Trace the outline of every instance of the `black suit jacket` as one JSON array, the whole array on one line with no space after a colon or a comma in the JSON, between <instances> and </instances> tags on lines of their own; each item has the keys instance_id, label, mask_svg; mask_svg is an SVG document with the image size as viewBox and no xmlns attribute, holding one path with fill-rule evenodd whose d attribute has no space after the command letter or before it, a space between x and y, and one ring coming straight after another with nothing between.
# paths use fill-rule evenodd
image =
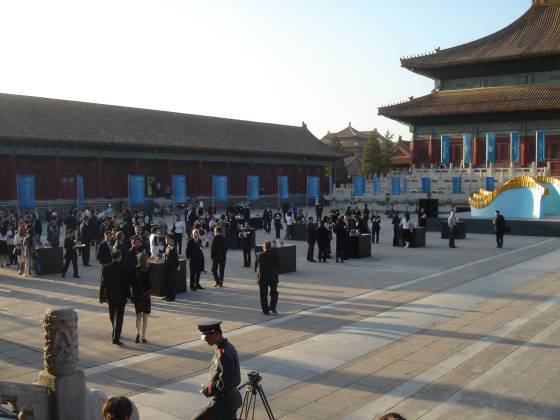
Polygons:
<instances>
[{"instance_id":1,"label":"black suit jacket","mask_svg":"<svg viewBox=\"0 0 560 420\"><path fill-rule=\"evenodd\" d=\"M130 277L128 268L124 264L114 261L103 266L101 279L101 283L99 295L100 300L105 301L113 305L125 305L130 294Z\"/></svg>"},{"instance_id":2,"label":"black suit jacket","mask_svg":"<svg viewBox=\"0 0 560 420\"><path fill-rule=\"evenodd\" d=\"M257 272L257 282L260 284L265 284L278 283L279 267L279 263L277 255L273 254L272 250L264 251L256 254L255 265L255 272Z\"/></svg>"},{"instance_id":3,"label":"black suit jacket","mask_svg":"<svg viewBox=\"0 0 560 420\"><path fill-rule=\"evenodd\" d=\"M228 245L226 237L221 234L215 236L212 242L211 251L211 259L219 261L225 261L228 249Z\"/></svg>"},{"instance_id":4,"label":"black suit jacket","mask_svg":"<svg viewBox=\"0 0 560 420\"><path fill-rule=\"evenodd\" d=\"M202 271L204 268L204 256L201 247L201 240L196 240L192 237L187 243L186 254L186 258L189 259L189 267L191 271Z\"/></svg>"},{"instance_id":5,"label":"black suit jacket","mask_svg":"<svg viewBox=\"0 0 560 420\"><path fill-rule=\"evenodd\" d=\"M112 261L111 253L112 249L112 245L109 243L105 241L103 241L103 242L99 244L97 251L96 258L102 266L103 265L107 264Z\"/></svg>"},{"instance_id":6,"label":"black suit jacket","mask_svg":"<svg viewBox=\"0 0 560 420\"><path fill-rule=\"evenodd\" d=\"M311 243L316 241L316 236L317 228L315 224L313 223L308 223L307 226L307 239L308 243Z\"/></svg>"},{"instance_id":7,"label":"black suit jacket","mask_svg":"<svg viewBox=\"0 0 560 420\"><path fill-rule=\"evenodd\" d=\"M80 242L83 244L89 245L91 241L91 228L89 224L82 223L79 228L80 230Z\"/></svg>"}]
</instances>

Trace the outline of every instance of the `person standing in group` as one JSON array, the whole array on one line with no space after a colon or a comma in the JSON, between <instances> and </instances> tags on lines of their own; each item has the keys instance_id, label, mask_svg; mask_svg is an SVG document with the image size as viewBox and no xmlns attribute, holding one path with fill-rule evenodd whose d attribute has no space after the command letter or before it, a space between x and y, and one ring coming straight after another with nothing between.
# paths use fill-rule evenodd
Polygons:
<instances>
[{"instance_id":1,"label":"person standing in group","mask_svg":"<svg viewBox=\"0 0 560 420\"><path fill-rule=\"evenodd\" d=\"M270 234L271 232L271 227L273 215L271 209L267 206L263 213L263 226L265 233Z\"/></svg>"},{"instance_id":2,"label":"person standing in group","mask_svg":"<svg viewBox=\"0 0 560 420\"><path fill-rule=\"evenodd\" d=\"M186 251L186 257L189 261L190 285L191 291L202 290L205 288L200 285L200 277L201 273L204 269L204 255L202 249L202 241L199 236L200 236L198 229L193 229L191 239L187 242Z\"/></svg>"},{"instance_id":3,"label":"person standing in group","mask_svg":"<svg viewBox=\"0 0 560 420\"><path fill-rule=\"evenodd\" d=\"M241 241L243 256L244 263L243 267L251 267L251 253L253 236L253 232L250 227L249 223L245 223L244 228L240 231L238 236Z\"/></svg>"},{"instance_id":4,"label":"person standing in group","mask_svg":"<svg viewBox=\"0 0 560 420\"><path fill-rule=\"evenodd\" d=\"M188 204L186 209L185 212L185 221L184 232L185 232L189 234L192 230L197 219L197 214L196 210L193 206L192 204Z\"/></svg>"},{"instance_id":5,"label":"person standing in group","mask_svg":"<svg viewBox=\"0 0 560 420\"><path fill-rule=\"evenodd\" d=\"M104 232L104 241L99 244L97 249L96 258L99 262L101 266L109 263L112 261L111 254L113 244L112 243L112 233L109 229Z\"/></svg>"},{"instance_id":6,"label":"person standing in group","mask_svg":"<svg viewBox=\"0 0 560 420\"><path fill-rule=\"evenodd\" d=\"M411 241L410 232L412 225L410 218L410 213L406 212L400 222L400 226L402 234L402 239L404 243L404 248L409 248Z\"/></svg>"},{"instance_id":7,"label":"person standing in group","mask_svg":"<svg viewBox=\"0 0 560 420\"><path fill-rule=\"evenodd\" d=\"M263 314L268 315L270 311L275 314L277 313L276 309L278 298L278 292L277 290L279 278L279 262L277 256L272 253L270 241L266 240L263 244L263 251L256 254L255 261L255 271L257 274L257 282L259 286L261 306ZM270 302L269 304L268 297L270 293Z\"/></svg>"},{"instance_id":8,"label":"person standing in group","mask_svg":"<svg viewBox=\"0 0 560 420\"><path fill-rule=\"evenodd\" d=\"M319 228L316 231L316 237L318 249L318 261L326 263L327 261L329 244L330 242L330 233L329 229L325 225L325 221L321 220Z\"/></svg>"},{"instance_id":9,"label":"person standing in group","mask_svg":"<svg viewBox=\"0 0 560 420\"><path fill-rule=\"evenodd\" d=\"M52 247L58 247L60 243L60 227L58 221L58 216L56 212L53 212L51 221L47 224L47 240Z\"/></svg>"},{"instance_id":10,"label":"person standing in group","mask_svg":"<svg viewBox=\"0 0 560 420\"><path fill-rule=\"evenodd\" d=\"M274 217L274 221L275 237L277 240L280 239L281 233L282 228L283 230L282 221L282 215L279 211Z\"/></svg>"},{"instance_id":11,"label":"person standing in group","mask_svg":"<svg viewBox=\"0 0 560 420\"><path fill-rule=\"evenodd\" d=\"M83 246L82 251L82 258L83 266L89 266L90 252L91 240L92 242L91 230L89 222L89 217L85 216L79 228L80 230L80 242Z\"/></svg>"},{"instance_id":12,"label":"person standing in group","mask_svg":"<svg viewBox=\"0 0 560 420\"><path fill-rule=\"evenodd\" d=\"M175 301L175 281L179 265L178 254L173 244L174 239L169 233L166 237L166 247L164 263L164 272L166 295L163 299L168 302L172 302Z\"/></svg>"},{"instance_id":13,"label":"person standing in group","mask_svg":"<svg viewBox=\"0 0 560 420\"><path fill-rule=\"evenodd\" d=\"M25 258L23 252L23 246L24 238L26 235L26 229L25 225L19 226L19 228L14 238L14 255L16 256L17 260L18 271L18 275L23 275L25 266Z\"/></svg>"},{"instance_id":14,"label":"person standing in group","mask_svg":"<svg viewBox=\"0 0 560 420\"><path fill-rule=\"evenodd\" d=\"M344 261L346 258L345 247L346 249L346 243L348 236L348 232L345 226L344 217L340 216L337 221L334 228L334 232L336 235L336 262L344 263Z\"/></svg>"},{"instance_id":15,"label":"person standing in group","mask_svg":"<svg viewBox=\"0 0 560 420\"><path fill-rule=\"evenodd\" d=\"M183 236L185 232L185 223L181 220L181 216L177 213L173 226L172 231L173 235L174 247L180 255L182 251L182 242Z\"/></svg>"},{"instance_id":16,"label":"person standing in group","mask_svg":"<svg viewBox=\"0 0 560 420\"><path fill-rule=\"evenodd\" d=\"M454 210L451 210L450 214L448 218L449 241L449 247L452 248L457 248L455 244L455 240L458 221Z\"/></svg>"},{"instance_id":17,"label":"person standing in group","mask_svg":"<svg viewBox=\"0 0 560 420\"><path fill-rule=\"evenodd\" d=\"M124 317L125 306L130 295L130 277L128 268L122 262L122 253L118 250L112 251L112 262L104 266L102 270L101 281L99 296L99 302L102 304L106 302L108 304L110 320L113 328L112 335L112 343L118 345L122 345L120 339Z\"/></svg>"},{"instance_id":18,"label":"person standing in group","mask_svg":"<svg viewBox=\"0 0 560 420\"><path fill-rule=\"evenodd\" d=\"M238 354L235 348L222 334L221 325L221 321L213 321L206 324L199 324L198 328L201 333L201 339L206 342L209 346L215 346L215 349L212 361L210 365L210 382L202 388L201 393L208 398L213 398L212 402L198 414L191 418L195 420L207 420L214 419L233 420L237 419L237 411L242 405L242 398L238 389L241 379L240 367Z\"/></svg>"},{"instance_id":19,"label":"person standing in group","mask_svg":"<svg viewBox=\"0 0 560 420\"><path fill-rule=\"evenodd\" d=\"M493 223L495 231L497 246L497 248L503 248L503 240L506 229L506 224L505 219L503 215L501 215L499 210L495 210L495 216L493 220Z\"/></svg>"},{"instance_id":20,"label":"person standing in group","mask_svg":"<svg viewBox=\"0 0 560 420\"><path fill-rule=\"evenodd\" d=\"M156 226L152 226L151 229L151 233L148 239L149 245L149 256L153 257L153 258L157 257L160 253L160 249L158 237L158 227Z\"/></svg>"},{"instance_id":21,"label":"person standing in group","mask_svg":"<svg viewBox=\"0 0 560 420\"><path fill-rule=\"evenodd\" d=\"M135 343L139 343L141 338L142 343L147 343L146 334L148 320L148 316L151 312L151 296L150 298L151 288L150 276L151 268L148 262L148 256L144 253L139 253L137 257L137 264L132 282L132 300L134 304L136 316L136 333Z\"/></svg>"},{"instance_id":22,"label":"person standing in group","mask_svg":"<svg viewBox=\"0 0 560 420\"><path fill-rule=\"evenodd\" d=\"M397 212L399 211L395 212L392 219L393 229L393 246L396 247L400 246L399 239L399 229L401 218L399 212Z\"/></svg>"},{"instance_id":23,"label":"person standing in group","mask_svg":"<svg viewBox=\"0 0 560 420\"><path fill-rule=\"evenodd\" d=\"M0 267L4 267L5 264L7 267L9 262L8 257L8 247L7 243L8 239L8 229L7 224L2 224L4 225L0 227Z\"/></svg>"},{"instance_id":24,"label":"person standing in group","mask_svg":"<svg viewBox=\"0 0 560 420\"><path fill-rule=\"evenodd\" d=\"M292 239L293 233L294 216L291 211L286 214L286 235L285 239L288 240Z\"/></svg>"},{"instance_id":25,"label":"person standing in group","mask_svg":"<svg viewBox=\"0 0 560 420\"><path fill-rule=\"evenodd\" d=\"M23 249L22 251L24 259L24 276L29 277L32 275L32 266L33 258L35 251L35 249L33 237L34 233L32 225L27 225L25 232L25 236L23 239Z\"/></svg>"},{"instance_id":26,"label":"person standing in group","mask_svg":"<svg viewBox=\"0 0 560 420\"><path fill-rule=\"evenodd\" d=\"M15 231L12 224L8 223L6 235L7 235L7 245L8 257L8 261L7 266L13 265L17 265L17 256L14 255L15 245Z\"/></svg>"},{"instance_id":27,"label":"person standing in group","mask_svg":"<svg viewBox=\"0 0 560 420\"><path fill-rule=\"evenodd\" d=\"M306 230L307 234L308 249L307 256L307 261L312 262L317 262L314 258L314 251L315 243L317 238L316 234L317 230L316 224L314 222L313 217L309 217Z\"/></svg>"},{"instance_id":28,"label":"person standing in group","mask_svg":"<svg viewBox=\"0 0 560 420\"><path fill-rule=\"evenodd\" d=\"M211 246L212 272L214 277L215 283L215 287L223 287L224 276L226 259L228 246L227 240L223 234L221 227L217 226L215 229L215 236Z\"/></svg>"},{"instance_id":29,"label":"person standing in group","mask_svg":"<svg viewBox=\"0 0 560 420\"><path fill-rule=\"evenodd\" d=\"M73 278L79 278L78 272L77 255L76 248L75 231L71 230L68 230L64 242L64 259L65 261L62 272L62 277L64 278L69 267L70 263L72 263L73 273Z\"/></svg>"},{"instance_id":30,"label":"person standing in group","mask_svg":"<svg viewBox=\"0 0 560 420\"><path fill-rule=\"evenodd\" d=\"M317 203L315 207L316 219L317 221L321 221L322 219L323 209L324 209L322 204L321 203L320 199L317 199Z\"/></svg>"},{"instance_id":31,"label":"person standing in group","mask_svg":"<svg viewBox=\"0 0 560 420\"><path fill-rule=\"evenodd\" d=\"M379 236L380 232L381 218L377 213L378 212L374 211L371 219L372 223L372 229L371 227L372 233L372 243L376 243L379 244Z\"/></svg>"},{"instance_id":32,"label":"person standing in group","mask_svg":"<svg viewBox=\"0 0 560 420\"><path fill-rule=\"evenodd\" d=\"M421 208L418 215L418 225L421 227L426 228L427 226L427 221L428 219L427 214L424 208Z\"/></svg>"}]
</instances>

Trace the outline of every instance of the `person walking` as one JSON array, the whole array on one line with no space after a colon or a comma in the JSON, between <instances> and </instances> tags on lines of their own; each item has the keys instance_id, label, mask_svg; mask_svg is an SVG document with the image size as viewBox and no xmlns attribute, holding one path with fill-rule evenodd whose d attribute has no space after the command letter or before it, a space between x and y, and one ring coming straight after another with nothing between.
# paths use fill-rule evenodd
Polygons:
<instances>
[{"instance_id":1,"label":"person walking","mask_svg":"<svg viewBox=\"0 0 560 420\"><path fill-rule=\"evenodd\" d=\"M458 221L454 210L451 210L450 214L448 218L449 241L449 247L452 248L457 248L455 244L455 240Z\"/></svg>"},{"instance_id":2,"label":"person walking","mask_svg":"<svg viewBox=\"0 0 560 420\"><path fill-rule=\"evenodd\" d=\"M130 294L130 277L128 268L122 262L122 253L118 250L112 251L112 262L104 266L102 270L100 290L99 293L99 303L108 303L109 315L113 330L112 333L112 343L116 345L123 345L120 340L124 317L125 307Z\"/></svg>"},{"instance_id":3,"label":"person walking","mask_svg":"<svg viewBox=\"0 0 560 420\"><path fill-rule=\"evenodd\" d=\"M409 248L411 241L411 236L410 232L412 225L412 223L410 217L410 213L406 212L400 222L400 227L402 234L402 241L404 242L404 246L405 248Z\"/></svg>"},{"instance_id":4,"label":"person walking","mask_svg":"<svg viewBox=\"0 0 560 420\"><path fill-rule=\"evenodd\" d=\"M141 343L147 343L146 333L148 322L148 316L151 312L151 299L150 295L151 291L151 285L150 278L151 268L148 262L148 257L144 252L137 255L137 264L132 282L132 300L134 304L136 316L136 333L135 343L143 342Z\"/></svg>"},{"instance_id":5,"label":"person walking","mask_svg":"<svg viewBox=\"0 0 560 420\"><path fill-rule=\"evenodd\" d=\"M317 262L314 258L314 251L315 243L317 238L316 234L317 228L314 222L313 217L309 217L308 220L307 229L306 227L307 235L308 248L307 257L307 261L312 262Z\"/></svg>"},{"instance_id":6,"label":"person walking","mask_svg":"<svg viewBox=\"0 0 560 420\"><path fill-rule=\"evenodd\" d=\"M263 213L263 225L265 232L265 233L270 234L271 232L271 227L273 215L272 210L267 206Z\"/></svg>"},{"instance_id":7,"label":"person walking","mask_svg":"<svg viewBox=\"0 0 560 420\"><path fill-rule=\"evenodd\" d=\"M493 223L495 231L497 246L497 248L503 248L503 240L506 229L506 224L505 219L503 215L501 215L499 210L495 210L495 216L493 220Z\"/></svg>"},{"instance_id":8,"label":"person walking","mask_svg":"<svg viewBox=\"0 0 560 420\"><path fill-rule=\"evenodd\" d=\"M214 277L215 283L215 287L223 287L224 276L226 259L228 246L227 240L223 235L221 227L217 226L215 229L215 236L211 246L212 272Z\"/></svg>"},{"instance_id":9,"label":"person walking","mask_svg":"<svg viewBox=\"0 0 560 420\"><path fill-rule=\"evenodd\" d=\"M112 232L108 229L104 234L104 241L99 244L97 249L96 258L99 262L102 267L112 261L111 254L113 244L112 243Z\"/></svg>"},{"instance_id":10,"label":"person walking","mask_svg":"<svg viewBox=\"0 0 560 420\"><path fill-rule=\"evenodd\" d=\"M71 230L68 230L64 242L64 259L65 261L62 272L62 277L64 278L69 267L70 263L72 263L73 273L73 278L79 278L78 271L77 256L75 235L75 231Z\"/></svg>"},{"instance_id":11,"label":"person walking","mask_svg":"<svg viewBox=\"0 0 560 420\"><path fill-rule=\"evenodd\" d=\"M186 257L189 261L190 285L191 291L202 290L205 288L200 285L200 277L201 273L204 269L204 255L202 249L202 241L198 229L193 229L191 239L187 242L186 253Z\"/></svg>"},{"instance_id":12,"label":"person walking","mask_svg":"<svg viewBox=\"0 0 560 420\"><path fill-rule=\"evenodd\" d=\"M278 288L279 264L278 257L274 255L271 249L271 242L267 240L263 244L263 251L256 254L255 261L255 271L257 274L257 282L259 286L261 307L264 315L268 315L270 311L275 314L277 313L276 308L277 307L278 295L277 286ZM270 293L270 303L268 300L268 296Z\"/></svg>"},{"instance_id":13,"label":"person walking","mask_svg":"<svg viewBox=\"0 0 560 420\"><path fill-rule=\"evenodd\" d=\"M250 223L245 223L245 227L240 231L238 236L241 241L242 248L243 254L243 260L244 262L243 267L251 267L251 253L252 245L253 233L249 224Z\"/></svg>"},{"instance_id":14,"label":"person walking","mask_svg":"<svg viewBox=\"0 0 560 420\"><path fill-rule=\"evenodd\" d=\"M175 301L175 280L177 273L179 265L178 254L173 244L174 239L169 233L166 237L166 243L167 247L165 252L164 267L164 276L165 282L166 296L162 299L168 302L172 302Z\"/></svg>"}]
</instances>

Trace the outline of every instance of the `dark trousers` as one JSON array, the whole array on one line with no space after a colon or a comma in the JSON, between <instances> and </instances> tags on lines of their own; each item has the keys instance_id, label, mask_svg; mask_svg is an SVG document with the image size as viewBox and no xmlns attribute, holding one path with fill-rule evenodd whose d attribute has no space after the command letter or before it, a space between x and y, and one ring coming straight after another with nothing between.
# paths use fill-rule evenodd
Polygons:
<instances>
[{"instance_id":1,"label":"dark trousers","mask_svg":"<svg viewBox=\"0 0 560 420\"><path fill-rule=\"evenodd\" d=\"M327 249L328 251L328 243L318 243L318 260L326 262L326 261L328 254Z\"/></svg>"},{"instance_id":2,"label":"dark trousers","mask_svg":"<svg viewBox=\"0 0 560 420\"><path fill-rule=\"evenodd\" d=\"M223 285L225 266L225 260L222 261L214 260L212 262L212 271L216 284L221 285Z\"/></svg>"},{"instance_id":3,"label":"dark trousers","mask_svg":"<svg viewBox=\"0 0 560 420\"><path fill-rule=\"evenodd\" d=\"M308 261L312 261L314 258L314 253L315 241L308 241L308 246L307 259Z\"/></svg>"},{"instance_id":4,"label":"dark trousers","mask_svg":"<svg viewBox=\"0 0 560 420\"><path fill-rule=\"evenodd\" d=\"M269 310L276 310L277 303L278 299L278 293L277 288L278 284L275 282L270 283L268 282L260 282L259 286L261 305L263 312L269 312ZM268 301L268 296L270 293L270 304Z\"/></svg>"},{"instance_id":5,"label":"dark trousers","mask_svg":"<svg viewBox=\"0 0 560 420\"><path fill-rule=\"evenodd\" d=\"M245 267L251 267L251 248L245 248L244 246L243 251L244 268Z\"/></svg>"},{"instance_id":6,"label":"dark trousers","mask_svg":"<svg viewBox=\"0 0 560 420\"><path fill-rule=\"evenodd\" d=\"M498 248L502 248L503 246L503 242L504 234L502 233L496 233L496 240Z\"/></svg>"},{"instance_id":7,"label":"dark trousers","mask_svg":"<svg viewBox=\"0 0 560 420\"><path fill-rule=\"evenodd\" d=\"M237 411L242 404L242 398L239 391L235 388L230 390L222 397L215 397L211 403L204 409L191 419L198 420L214 420L218 419L227 420L237 420Z\"/></svg>"},{"instance_id":8,"label":"dark trousers","mask_svg":"<svg viewBox=\"0 0 560 420\"><path fill-rule=\"evenodd\" d=\"M336 257L337 261L340 257L340 261L341 260L347 259L345 255L345 250L344 243L342 243L337 241L336 246Z\"/></svg>"},{"instance_id":9,"label":"dark trousers","mask_svg":"<svg viewBox=\"0 0 560 420\"><path fill-rule=\"evenodd\" d=\"M200 283L200 279L201 271L199 270L192 270L191 268L190 273L190 288L193 289L197 287Z\"/></svg>"},{"instance_id":10,"label":"dark trousers","mask_svg":"<svg viewBox=\"0 0 560 420\"><path fill-rule=\"evenodd\" d=\"M379 243L379 230L373 230L372 233L372 243Z\"/></svg>"},{"instance_id":11,"label":"dark trousers","mask_svg":"<svg viewBox=\"0 0 560 420\"><path fill-rule=\"evenodd\" d=\"M271 221L267 221L269 220L263 222L264 226L265 233L270 233L271 231Z\"/></svg>"},{"instance_id":12,"label":"dark trousers","mask_svg":"<svg viewBox=\"0 0 560 420\"><path fill-rule=\"evenodd\" d=\"M280 229L276 229L276 239L280 239L281 230Z\"/></svg>"},{"instance_id":13,"label":"dark trousers","mask_svg":"<svg viewBox=\"0 0 560 420\"><path fill-rule=\"evenodd\" d=\"M88 242L82 250L82 261L84 266L85 266L89 265L90 255L90 246Z\"/></svg>"},{"instance_id":14,"label":"dark trousers","mask_svg":"<svg viewBox=\"0 0 560 420\"><path fill-rule=\"evenodd\" d=\"M393 246L399 246L398 229L394 229L393 244Z\"/></svg>"},{"instance_id":15,"label":"dark trousers","mask_svg":"<svg viewBox=\"0 0 560 420\"><path fill-rule=\"evenodd\" d=\"M78 276L78 271L77 256L75 253L73 256L69 258L65 258L65 262L63 268L62 274L65 275L69 267L70 263L72 263L73 270L73 274L74 276Z\"/></svg>"},{"instance_id":16,"label":"dark trousers","mask_svg":"<svg viewBox=\"0 0 560 420\"><path fill-rule=\"evenodd\" d=\"M166 293L166 298L175 299L175 278L174 273L177 271L173 272L174 271L170 272L166 272L164 276L165 282L164 280Z\"/></svg>"},{"instance_id":17,"label":"dark trousers","mask_svg":"<svg viewBox=\"0 0 560 420\"><path fill-rule=\"evenodd\" d=\"M117 304L119 305L108 303L110 320L113 327L112 340L115 342L120 340L124 316L125 309L125 305Z\"/></svg>"},{"instance_id":18,"label":"dark trousers","mask_svg":"<svg viewBox=\"0 0 560 420\"><path fill-rule=\"evenodd\" d=\"M181 234L174 234L173 241L174 239L174 246L178 253L180 255L182 251L182 239L183 235Z\"/></svg>"},{"instance_id":19,"label":"dark trousers","mask_svg":"<svg viewBox=\"0 0 560 420\"><path fill-rule=\"evenodd\" d=\"M8 264L11 265L17 265L17 256L14 255L14 251L15 247L14 245L8 245Z\"/></svg>"},{"instance_id":20,"label":"dark trousers","mask_svg":"<svg viewBox=\"0 0 560 420\"><path fill-rule=\"evenodd\" d=\"M454 248L456 247L455 242L456 231L456 227L449 227L449 246L450 248Z\"/></svg>"}]
</instances>

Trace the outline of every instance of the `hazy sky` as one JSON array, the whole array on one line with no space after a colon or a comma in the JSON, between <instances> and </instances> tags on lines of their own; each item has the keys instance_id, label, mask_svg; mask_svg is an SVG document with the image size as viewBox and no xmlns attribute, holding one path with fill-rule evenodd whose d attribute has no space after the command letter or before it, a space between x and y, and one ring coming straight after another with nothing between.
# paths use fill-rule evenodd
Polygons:
<instances>
[{"instance_id":1,"label":"hazy sky","mask_svg":"<svg viewBox=\"0 0 560 420\"><path fill-rule=\"evenodd\" d=\"M0 92L86 101L295 125L305 121L312 132L320 138L329 130L340 131L351 121L354 127L364 130L375 128L383 132L388 129L409 139L408 127L377 116L377 106L429 93L433 86L433 81L400 68L399 57L430 51L439 46L444 48L470 41L498 30L512 22L530 6L531 0L160 0L80 0L58 1L2 0L0 4L2 49L2 64L0 70Z\"/></svg>"}]
</instances>

